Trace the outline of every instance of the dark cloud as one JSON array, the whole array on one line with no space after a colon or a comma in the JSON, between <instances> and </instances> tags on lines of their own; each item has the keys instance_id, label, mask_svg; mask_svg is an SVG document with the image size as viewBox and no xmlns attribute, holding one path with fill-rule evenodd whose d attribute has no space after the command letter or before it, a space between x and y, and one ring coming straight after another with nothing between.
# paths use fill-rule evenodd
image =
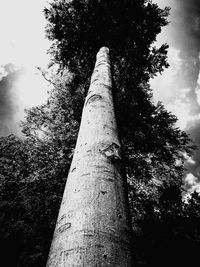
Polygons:
<instances>
[{"instance_id":1,"label":"dark cloud","mask_svg":"<svg viewBox=\"0 0 200 267\"><path fill-rule=\"evenodd\" d=\"M190 88L190 91L186 97L191 102L190 109L190 114L196 114L200 113L200 108L197 99L196 92L195 92L200 69L200 63L199 59L200 49L200 0L174 0L171 4L171 14L170 35L169 44L174 47L180 51L179 57L180 56L182 60L182 65L176 77L176 82L180 89L185 88Z\"/></svg>"},{"instance_id":2,"label":"dark cloud","mask_svg":"<svg viewBox=\"0 0 200 267\"><path fill-rule=\"evenodd\" d=\"M200 109L199 104L197 100L196 88L200 70L200 57L199 59L200 51L200 0L157 0L163 6L164 4L170 6L171 8L169 20L170 22L169 26L163 29L163 33L165 41L172 47L179 51L179 57L181 60L181 64L179 69L177 72L173 82L170 86L174 88L174 92L182 94L182 89L189 89L187 94L185 96L185 101L190 103L188 112L191 115L195 115L200 113ZM171 95L171 99L175 99L175 95ZM169 91L167 87L164 89ZM164 104L166 101L164 98Z\"/></svg>"},{"instance_id":3,"label":"dark cloud","mask_svg":"<svg viewBox=\"0 0 200 267\"><path fill-rule=\"evenodd\" d=\"M0 73L1 80L0 81L0 136L9 134L9 133L17 131L15 123L13 120L15 113L17 109L16 98L15 85L14 87L15 82L18 78L20 73L20 70L16 70L14 66L11 64L6 64L2 69L2 73Z\"/></svg>"},{"instance_id":4,"label":"dark cloud","mask_svg":"<svg viewBox=\"0 0 200 267\"><path fill-rule=\"evenodd\" d=\"M180 121L184 121L184 128L187 122L185 130L190 136L194 142L199 147L196 151L193 158L194 162L190 160L186 162L187 172L185 173L190 173L197 177L197 182L200 181L200 0L157 0L159 4L171 6L171 14L169 18L170 23L169 26L164 28L163 31L162 39L167 42L173 51L174 47L178 54L177 59L173 54L170 58L172 63L170 70L174 73L170 76L170 72L165 72L169 75L163 75L168 81L160 79L157 89L158 95L165 104L167 108L172 109L169 111L179 111L175 114L179 115ZM173 62L177 63L180 58L178 68L173 68Z\"/></svg>"},{"instance_id":5,"label":"dark cloud","mask_svg":"<svg viewBox=\"0 0 200 267\"><path fill-rule=\"evenodd\" d=\"M196 90L198 87L198 78L200 71L200 63L199 59L200 51L200 0L176 0L177 4L174 14L174 23L173 45L181 50L180 56L183 60L182 68L180 69L179 76L180 86L185 87L189 87L190 91L186 97L190 102L190 114L194 115L200 113L200 107L197 98ZM196 120L195 123L188 123L187 131L190 135L195 144L199 146L198 150L195 153L193 158L195 162L194 164L188 164L188 172L192 173L200 182L200 120Z\"/></svg>"},{"instance_id":6,"label":"dark cloud","mask_svg":"<svg viewBox=\"0 0 200 267\"><path fill-rule=\"evenodd\" d=\"M198 147L193 157L194 162L195 161L193 164L189 163L188 163L186 167L187 167L189 173L191 173L196 177L197 177L200 182L200 118L193 123L189 123L188 126L188 131L187 131L190 135L190 136L194 142Z\"/></svg>"},{"instance_id":7,"label":"dark cloud","mask_svg":"<svg viewBox=\"0 0 200 267\"><path fill-rule=\"evenodd\" d=\"M175 80L176 84L179 88L179 95L185 87L189 89L189 90L185 97L182 101L189 103L188 108L188 113L192 116L198 116L200 113L200 106L198 101L197 92L198 87L199 89L198 79L200 71L200 0L174 0L172 6L171 14L170 37L169 44L179 50L180 52L179 56L181 57L182 63L180 68L176 76ZM194 156L195 164L188 163L188 172L190 172L200 180L200 124L200 119L198 119L188 123L186 130L190 135L195 144L199 147L199 149L195 152Z\"/></svg>"},{"instance_id":8,"label":"dark cloud","mask_svg":"<svg viewBox=\"0 0 200 267\"><path fill-rule=\"evenodd\" d=\"M191 56L192 57L196 58L196 55L198 55L200 47L200 1L198 0L175 0L176 4L174 6L172 10L172 23L171 21L172 27L172 45L181 49L181 53L183 57Z\"/></svg>"}]
</instances>

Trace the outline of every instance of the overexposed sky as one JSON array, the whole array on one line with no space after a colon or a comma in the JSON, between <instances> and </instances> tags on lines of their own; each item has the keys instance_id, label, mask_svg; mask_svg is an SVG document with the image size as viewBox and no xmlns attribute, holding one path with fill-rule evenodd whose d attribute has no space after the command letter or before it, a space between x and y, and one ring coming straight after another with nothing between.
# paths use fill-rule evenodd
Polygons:
<instances>
[{"instance_id":1,"label":"overexposed sky","mask_svg":"<svg viewBox=\"0 0 200 267\"><path fill-rule=\"evenodd\" d=\"M4 135L13 132L19 134L20 131L18 125L19 121L24 117L24 108L26 108L43 103L47 97L48 84L47 83L36 68L38 66L44 69L46 68L49 61L49 58L46 52L50 45L49 41L45 37L44 29L45 29L46 22L42 11L47 4L47 0L0 0L0 34L1 38L0 47L0 77L6 76L3 66L9 63L14 64L15 68L21 70L7 93L7 98L10 97L10 101L13 109L12 116L10 115L9 119L2 120L0 123L0 133Z\"/></svg>"},{"instance_id":2,"label":"overexposed sky","mask_svg":"<svg viewBox=\"0 0 200 267\"><path fill-rule=\"evenodd\" d=\"M48 59L44 52L48 48L49 44L48 40L44 39L44 29L46 22L44 17L42 11L46 3L46 0L0 0L0 31L1 35L0 50L0 57L1 65L6 63L11 62L17 65L24 65L30 67L30 65L37 65L44 64Z\"/></svg>"}]
</instances>

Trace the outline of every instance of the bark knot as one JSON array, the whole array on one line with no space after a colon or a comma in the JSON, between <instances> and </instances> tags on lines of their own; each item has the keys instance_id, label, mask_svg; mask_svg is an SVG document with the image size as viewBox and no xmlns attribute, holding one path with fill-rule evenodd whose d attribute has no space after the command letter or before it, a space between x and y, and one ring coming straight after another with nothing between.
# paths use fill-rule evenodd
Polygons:
<instances>
[{"instance_id":1,"label":"bark knot","mask_svg":"<svg viewBox=\"0 0 200 267\"><path fill-rule=\"evenodd\" d=\"M98 194L96 199L98 199L100 196L100 194L104 195L108 192L106 191L100 191Z\"/></svg>"},{"instance_id":2,"label":"bark knot","mask_svg":"<svg viewBox=\"0 0 200 267\"><path fill-rule=\"evenodd\" d=\"M121 160L121 153L120 146L115 143L110 144L112 145L108 145L106 148L99 150L106 155L106 157L112 160Z\"/></svg>"},{"instance_id":3,"label":"bark knot","mask_svg":"<svg viewBox=\"0 0 200 267\"><path fill-rule=\"evenodd\" d=\"M65 224L59 227L56 232L59 233L61 233L65 231L71 227L71 223L65 223Z\"/></svg>"},{"instance_id":4,"label":"bark knot","mask_svg":"<svg viewBox=\"0 0 200 267\"><path fill-rule=\"evenodd\" d=\"M93 94L95 95L90 96L86 102L85 106L86 105L87 105L93 102L98 101L102 99L102 96L97 94Z\"/></svg>"}]
</instances>

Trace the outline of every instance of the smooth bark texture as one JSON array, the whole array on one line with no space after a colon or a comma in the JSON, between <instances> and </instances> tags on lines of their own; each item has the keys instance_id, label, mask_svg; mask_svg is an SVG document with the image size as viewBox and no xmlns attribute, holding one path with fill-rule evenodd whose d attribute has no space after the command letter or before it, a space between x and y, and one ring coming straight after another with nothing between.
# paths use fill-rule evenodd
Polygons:
<instances>
[{"instance_id":1,"label":"smooth bark texture","mask_svg":"<svg viewBox=\"0 0 200 267\"><path fill-rule=\"evenodd\" d=\"M108 47L102 47L97 55L97 59L92 77L90 86L83 110L81 125L73 159L67 181L54 235L47 265L48 267L91 266L122 266L120 267L132 266L131 257L131 244L130 242L131 230L128 212L128 206L125 177L122 175L123 171L121 152L121 144L119 140L113 105L112 90L112 82Z\"/></svg>"}]
</instances>

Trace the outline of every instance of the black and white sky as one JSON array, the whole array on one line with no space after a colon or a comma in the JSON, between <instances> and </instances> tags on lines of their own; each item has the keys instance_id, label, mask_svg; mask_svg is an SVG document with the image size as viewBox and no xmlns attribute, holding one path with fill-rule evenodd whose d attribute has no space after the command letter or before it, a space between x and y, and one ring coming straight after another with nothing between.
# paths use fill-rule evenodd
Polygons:
<instances>
[{"instance_id":1,"label":"black and white sky","mask_svg":"<svg viewBox=\"0 0 200 267\"><path fill-rule=\"evenodd\" d=\"M6 135L12 132L20 135L19 122L24 116L24 109L44 102L47 96L47 92L48 84L41 76L36 67L39 66L45 69L48 63L49 59L46 52L50 45L48 40L46 39L44 30L46 22L42 12L47 2L46 0L20 0L16 1L10 0L0 0L0 35L1 39L0 44L0 135Z\"/></svg>"},{"instance_id":2,"label":"black and white sky","mask_svg":"<svg viewBox=\"0 0 200 267\"><path fill-rule=\"evenodd\" d=\"M171 6L171 13L169 18L170 24L164 28L162 32L158 37L158 44L165 43L169 43L169 59L170 67L160 76L155 78L151 83L152 87L154 90L154 97L155 101L161 100L165 105L166 108L178 117L178 126L190 134L191 137L196 144L200 146L200 0L154 0L162 7L167 6ZM186 177L186 182L191 189L194 190L200 191L200 187L199 183L200 179L200 149L196 151L196 152L193 158L188 158L186 155L186 165L188 169Z\"/></svg>"},{"instance_id":3,"label":"black and white sky","mask_svg":"<svg viewBox=\"0 0 200 267\"><path fill-rule=\"evenodd\" d=\"M46 52L50 45L44 34L45 20L42 11L45 5L47 5L47 0L0 0L0 34L1 38L0 47L0 136L4 136L12 132L16 134L20 135L20 130L18 124L24 115L24 109L44 102L47 96L48 84L43 78L40 73L35 67L39 66L44 69L47 67L49 58ZM164 28L162 32L158 37L155 45L159 46L161 43L169 43L169 60L170 66L162 75L158 76L150 82L154 92L154 102L162 101L167 109L175 114L179 120L177 125L190 134L196 144L200 146L200 0L152 0L161 7L167 6L171 6L171 13L169 18L170 24ZM186 176L186 182L191 189L200 191L200 148L192 158L186 156L186 162L188 169Z\"/></svg>"}]
</instances>

